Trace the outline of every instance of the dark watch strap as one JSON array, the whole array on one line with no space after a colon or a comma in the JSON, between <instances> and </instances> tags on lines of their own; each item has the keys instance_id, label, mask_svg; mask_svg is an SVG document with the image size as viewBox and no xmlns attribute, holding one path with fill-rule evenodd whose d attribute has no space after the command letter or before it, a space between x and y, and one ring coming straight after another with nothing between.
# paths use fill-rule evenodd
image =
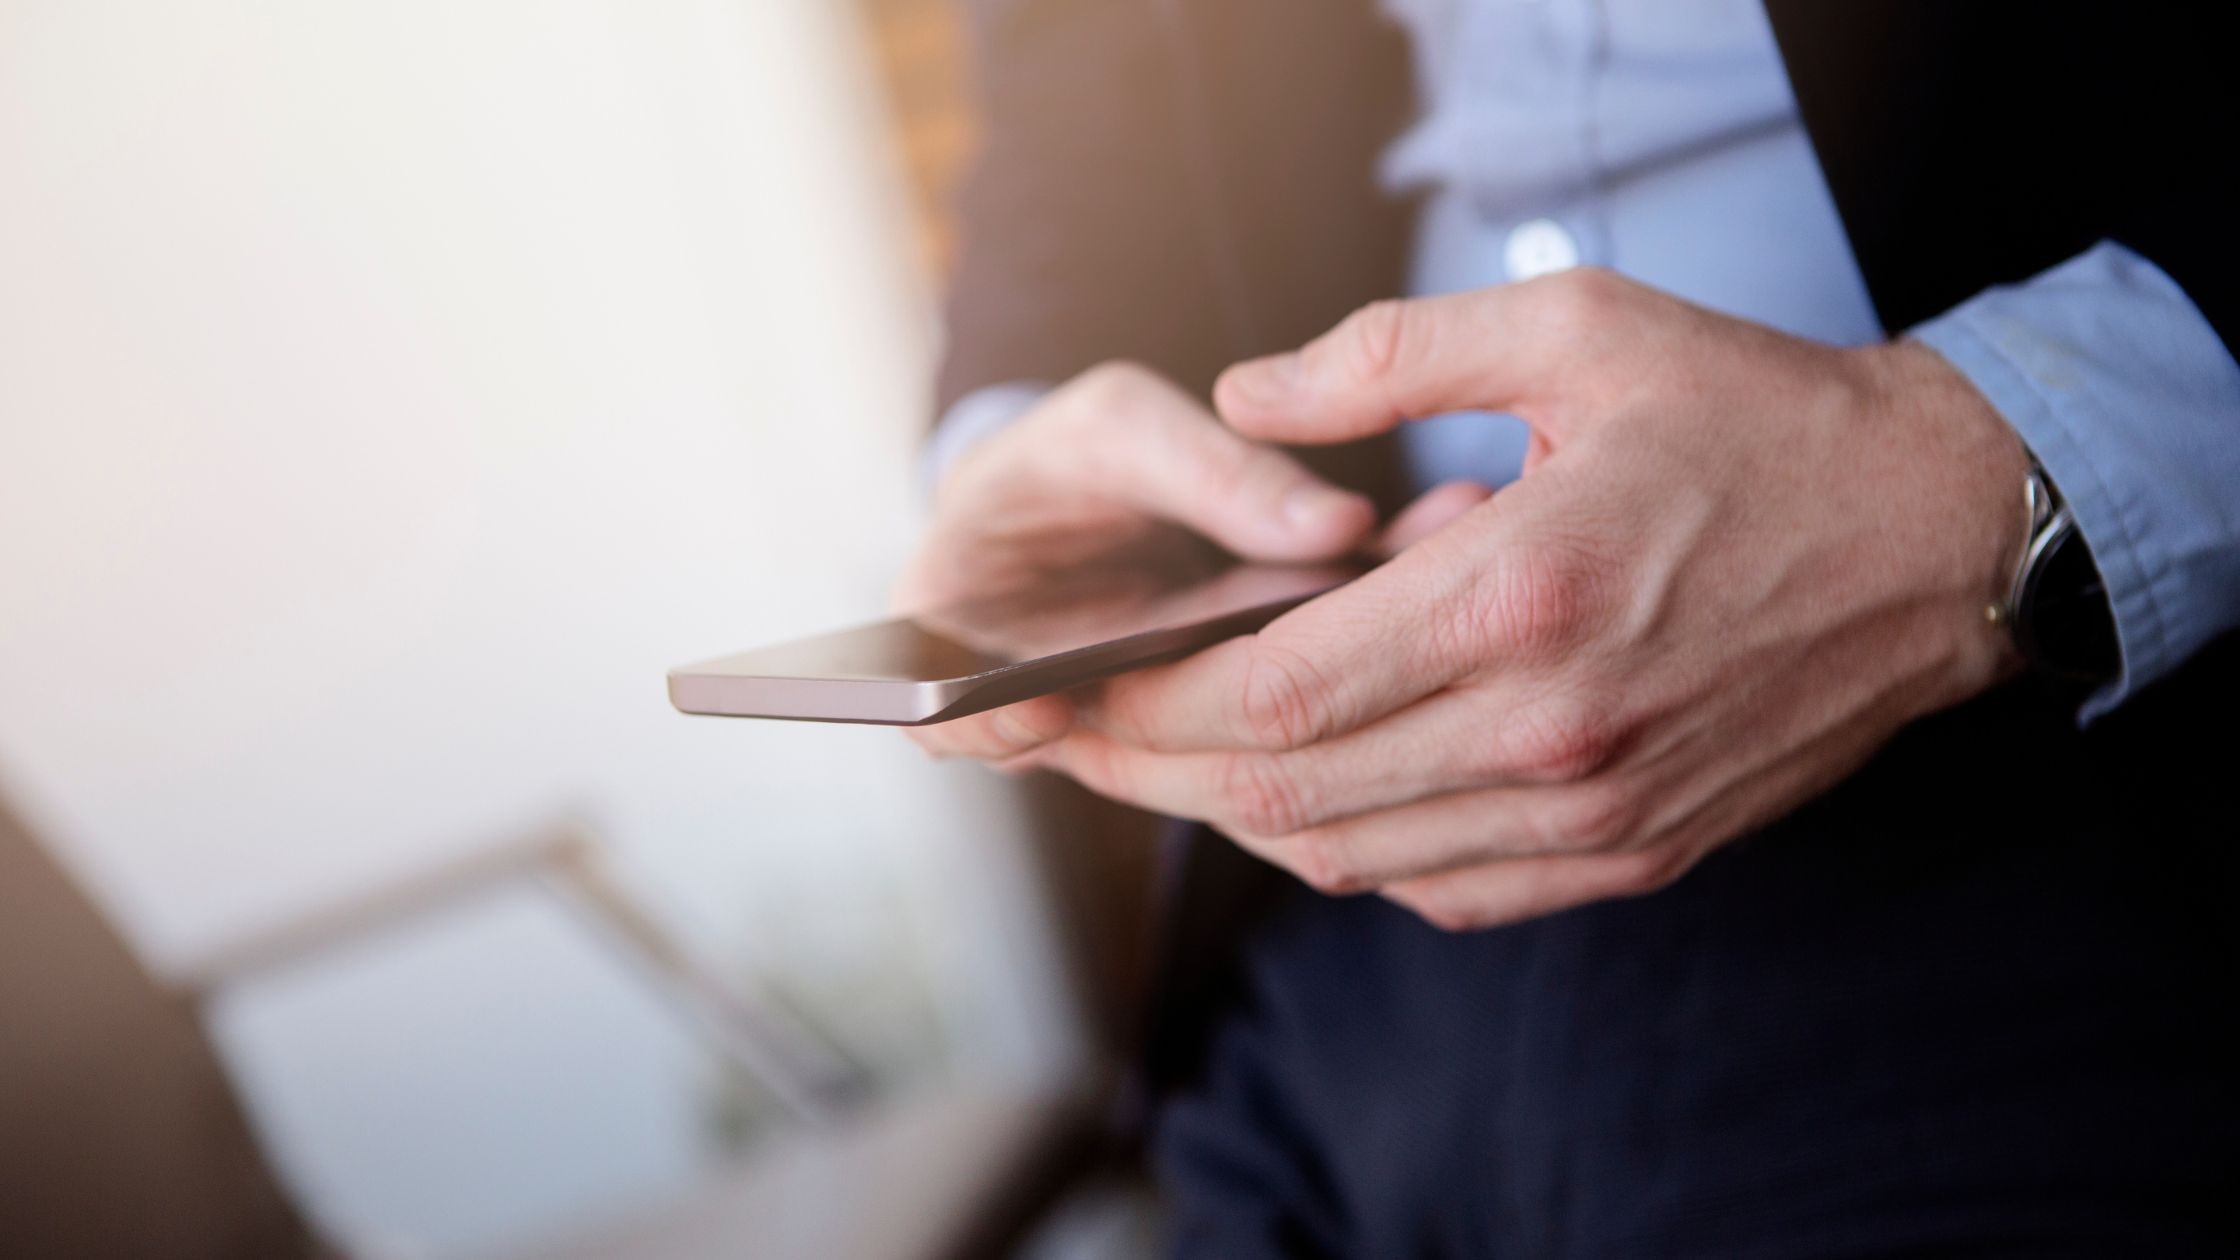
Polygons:
<instances>
[{"instance_id":1,"label":"dark watch strap","mask_svg":"<svg viewBox=\"0 0 2240 1260\"><path fill-rule=\"evenodd\" d=\"M2107 590L2067 503L2034 458L2025 490L2031 530L2002 614L2021 656L2036 671L2066 680L2099 683L2115 679L2121 667L2120 646Z\"/></svg>"}]
</instances>

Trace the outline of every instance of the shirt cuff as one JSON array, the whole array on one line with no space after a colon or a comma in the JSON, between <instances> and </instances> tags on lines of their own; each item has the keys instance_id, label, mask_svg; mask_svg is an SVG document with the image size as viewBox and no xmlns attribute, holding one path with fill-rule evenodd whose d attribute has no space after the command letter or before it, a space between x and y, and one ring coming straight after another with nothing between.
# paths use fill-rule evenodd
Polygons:
<instances>
[{"instance_id":1,"label":"shirt cuff","mask_svg":"<svg viewBox=\"0 0 2240 1260\"><path fill-rule=\"evenodd\" d=\"M2088 699L2078 718L2088 723L2185 661L2209 641L2240 622L2240 365L2175 281L2144 258L2110 241L2020 285L1993 288L1911 331L1911 336L1935 349L1974 384L2015 429L2067 501L2110 595L2122 660L2118 678Z\"/></svg>"},{"instance_id":2,"label":"shirt cuff","mask_svg":"<svg viewBox=\"0 0 2240 1260\"><path fill-rule=\"evenodd\" d=\"M971 448L1008 425L1039 403L1054 388L1045 382L1018 381L979 388L961 398L940 417L923 450L921 468L922 490L929 498L951 466Z\"/></svg>"}]
</instances>

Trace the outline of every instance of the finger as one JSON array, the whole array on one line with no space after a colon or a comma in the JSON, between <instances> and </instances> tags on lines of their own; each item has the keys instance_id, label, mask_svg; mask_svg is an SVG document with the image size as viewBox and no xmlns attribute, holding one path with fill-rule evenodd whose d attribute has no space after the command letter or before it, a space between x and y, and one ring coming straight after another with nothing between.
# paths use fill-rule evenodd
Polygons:
<instances>
[{"instance_id":1,"label":"finger","mask_svg":"<svg viewBox=\"0 0 2240 1260\"><path fill-rule=\"evenodd\" d=\"M1542 716L1553 711L1548 702L1524 698L1513 688L1468 684L1436 693L1369 726L1293 750L1155 751L1114 738L1099 727L1100 712L1085 704L1070 735L1050 749L1049 764L1106 796L1161 813L1209 822L1227 831L1275 838L1361 816L1394 814L1399 807L1463 792L1486 808L1507 802L1480 789L1582 783L1594 776L1617 750L1616 741L1589 730L1553 730L1577 718ZM1454 831L1459 845L1472 822L1466 811L1451 818L1439 813L1407 816L1436 831ZM1544 833L1580 830L1600 835L1600 824L1574 826L1562 816L1539 829ZM1419 872L1381 866L1385 879Z\"/></svg>"},{"instance_id":2,"label":"finger","mask_svg":"<svg viewBox=\"0 0 2240 1260\"><path fill-rule=\"evenodd\" d=\"M1239 431L1258 438L1291 442L1336 442L1382 432L1407 419L1461 409L1507 410L1530 415L1554 383L1564 380L1579 351L1600 341L1634 286L1597 269L1581 268L1521 283L1433 297L1379 302L1363 308L1299 351L1232 366L1216 383L1215 399L1218 412Z\"/></svg>"},{"instance_id":3,"label":"finger","mask_svg":"<svg viewBox=\"0 0 2240 1260\"><path fill-rule=\"evenodd\" d=\"M1650 894L1670 885L1701 856L1701 850L1669 847L1633 853L1543 857L1496 862L1391 885L1382 894L1446 931L1476 930L1516 923L1603 900Z\"/></svg>"},{"instance_id":4,"label":"finger","mask_svg":"<svg viewBox=\"0 0 2240 1260\"><path fill-rule=\"evenodd\" d=\"M1624 852L1643 846L1646 804L1637 804L1635 784L1614 780L1561 785L1500 787L1449 794L1276 836L1223 829L1236 842L1325 892L1342 893L1389 887L1491 862Z\"/></svg>"},{"instance_id":5,"label":"finger","mask_svg":"<svg viewBox=\"0 0 2240 1260\"><path fill-rule=\"evenodd\" d=\"M908 737L935 757L965 757L991 762L1002 762L1019 757L1064 736L1074 723L1074 705L1065 696L1047 695L936 724L905 728Z\"/></svg>"},{"instance_id":6,"label":"finger","mask_svg":"<svg viewBox=\"0 0 2240 1260\"><path fill-rule=\"evenodd\" d=\"M1384 894L1450 931L1483 928L1521 921L1601 900L1652 893L1678 880L1710 851L1832 787L1866 759L1893 727L1879 723L1861 723L1829 730L1743 775L1722 775L1685 791L1607 795L1598 801L1578 794L1578 789L1538 789L1542 792L1568 791L1584 805L1550 833L1575 839L1600 826L1603 852L1490 862L1385 884ZM1361 843L1360 865L1373 870L1377 857L1371 844ZM1306 832L1275 845L1307 839Z\"/></svg>"},{"instance_id":7,"label":"finger","mask_svg":"<svg viewBox=\"0 0 2240 1260\"><path fill-rule=\"evenodd\" d=\"M1711 850L1830 788L1865 760L1891 727L1869 722L1824 731L1777 758L1749 760L1748 769L1660 784L1654 770L1644 767L1622 779L1603 775L1567 785L1460 794L1268 840L1240 837L1239 842L1330 892L1377 888L1443 927L1476 928L1514 922L1600 900L1652 892L1675 881Z\"/></svg>"},{"instance_id":8,"label":"finger","mask_svg":"<svg viewBox=\"0 0 2240 1260\"><path fill-rule=\"evenodd\" d=\"M1366 497L1330 485L1285 451L1251 441L1223 425L1180 391L1143 372L1099 374L1061 401L1079 425L1072 454L1074 476L1086 491L1116 498L1199 533L1240 556L1268 562L1334 558L1358 547L1375 527L1375 507Z\"/></svg>"},{"instance_id":9,"label":"finger","mask_svg":"<svg viewBox=\"0 0 2240 1260\"><path fill-rule=\"evenodd\" d=\"M1534 362L1518 323L1513 286L1431 297L1377 302L1362 308L1300 350L1236 364L1221 375L1213 392L1217 412L1240 433L1290 442L1340 442L1385 431L1403 421L1439 411L1468 408L1505 409L1526 392Z\"/></svg>"},{"instance_id":10,"label":"finger","mask_svg":"<svg viewBox=\"0 0 2240 1260\"><path fill-rule=\"evenodd\" d=\"M1173 664L1123 675L1101 685L1090 700L1099 728L1129 744L1160 751L1298 748L1355 729L1412 703L1458 679L1474 666L1469 619L1460 612L1470 598L1468 571L1419 547L1279 617L1258 633L1227 641Z\"/></svg>"},{"instance_id":11,"label":"finger","mask_svg":"<svg viewBox=\"0 0 2240 1260\"><path fill-rule=\"evenodd\" d=\"M1449 481L1438 486L1418 497L1385 526L1373 548L1374 553L1383 558L1390 558L1422 538L1427 537L1492 497L1494 490L1479 483L1468 481Z\"/></svg>"}]
</instances>

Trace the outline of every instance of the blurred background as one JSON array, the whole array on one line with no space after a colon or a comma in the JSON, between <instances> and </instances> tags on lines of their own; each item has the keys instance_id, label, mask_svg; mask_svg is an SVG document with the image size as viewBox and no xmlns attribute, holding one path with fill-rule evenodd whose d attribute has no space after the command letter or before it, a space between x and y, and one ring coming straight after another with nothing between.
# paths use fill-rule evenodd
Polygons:
<instances>
[{"instance_id":1,"label":"blurred background","mask_svg":"<svg viewBox=\"0 0 2240 1260\"><path fill-rule=\"evenodd\" d=\"M930 765L893 731L681 718L662 694L668 665L875 616L914 529L948 190L971 149L956 17L941 0L0 1L0 820L87 899L154 996L215 1047L218 1075L287 1203L344 1255L657 1254L861 1254L871 1198L960 1206L970 1164L1043 1164L1054 1121L1099 1074L1105 1028L1088 993L1128 965L1080 937L1141 882L1136 856L1084 871L1058 813L975 769ZM156 1046L134 1015L59 1033L102 1000L73 978L50 1008L0 1003L0 1142L48 1143L24 1116L102 1106L95 1061ZM0 884L14 975L73 976L26 878ZM133 1144L189 1140L136 1114L113 1121ZM9 1167L57 1167L51 1151L15 1149ZM0 1222L38 1208L19 1180ZM1044 1228L1028 1250L1085 1252ZM170 1069L115 1067L143 1085Z\"/></svg>"}]
</instances>

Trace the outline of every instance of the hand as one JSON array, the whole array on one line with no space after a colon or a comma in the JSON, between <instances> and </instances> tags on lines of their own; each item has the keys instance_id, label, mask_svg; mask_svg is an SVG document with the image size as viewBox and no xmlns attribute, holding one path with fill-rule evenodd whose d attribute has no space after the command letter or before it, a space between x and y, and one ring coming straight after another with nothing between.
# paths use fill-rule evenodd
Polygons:
<instances>
[{"instance_id":1,"label":"hand","mask_svg":"<svg viewBox=\"0 0 2240 1260\"><path fill-rule=\"evenodd\" d=\"M1325 483L1289 455L1239 436L1175 387L1142 368L1112 363L1090 370L1049 395L1026 415L968 452L950 469L936 495L930 529L895 593L897 607L918 609L1015 591L1036 581L1102 562L1136 561L1179 573L1223 563L1222 552L1269 561L1308 561L1339 557L1361 545L1376 523L1368 500ZM1049 696L910 732L929 751L1005 761L1067 731L1074 709L1065 697Z\"/></svg>"},{"instance_id":2,"label":"hand","mask_svg":"<svg viewBox=\"0 0 2240 1260\"><path fill-rule=\"evenodd\" d=\"M1356 438L1432 412L1478 407L1518 413L1534 432L1524 477L1356 582L1290 612L1256 635L1105 684L1084 707L1082 727L1031 757L1115 799L1206 821L1326 892L1376 890L1448 929L1488 926L1667 885L1712 848L1777 817L1847 776L1907 721L1978 693L2015 666L2005 634L1984 617L2022 547L2025 449L1988 403L1935 353L1912 343L1840 350L1711 313L1607 273L1583 270L1476 293L1370 306L1300 352L1234 367L1216 388L1217 409L1240 434L1314 443Z\"/></svg>"}]
</instances>

